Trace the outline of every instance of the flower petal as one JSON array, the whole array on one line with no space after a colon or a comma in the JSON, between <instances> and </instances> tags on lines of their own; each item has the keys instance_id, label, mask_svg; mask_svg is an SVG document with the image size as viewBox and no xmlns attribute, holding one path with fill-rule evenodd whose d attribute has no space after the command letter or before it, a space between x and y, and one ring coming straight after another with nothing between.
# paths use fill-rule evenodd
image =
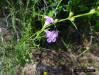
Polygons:
<instances>
[{"instance_id":1,"label":"flower petal","mask_svg":"<svg viewBox=\"0 0 99 75\"><path fill-rule=\"evenodd\" d=\"M51 43L51 39L49 38L47 38L47 42L50 43Z\"/></svg>"},{"instance_id":2,"label":"flower petal","mask_svg":"<svg viewBox=\"0 0 99 75\"><path fill-rule=\"evenodd\" d=\"M45 21L44 25L48 25L51 24L47 21Z\"/></svg>"},{"instance_id":3,"label":"flower petal","mask_svg":"<svg viewBox=\"0 0 99 75\"><path fill-rule=\"evenodd\" d=\"M44 18L49 18L49 17L45 15Z\"/></svg>"},{"instance_id":4,"label":"flower petal","mask_svg":"<svg viewBox=\"0 0 99 75\"><path fill-rule=\"evenodd\" d=\"M51 31L46 31L46 36L47 38L51 37Z\"/></svg>"},{"instance_id":5,"label":"flower petal","mask_svg":"<svg viewBox=\"0 0 99 75\"><path fill-rule=\"evenodd\" d=\"M57 38L58 36L58 32L54 31L52 31L53 37L53 38Z\"/></svg>"},{"instance_id":6,"label":"flower petal","mask_svg":"<svg viewBox=\"0 0 99 75\"><path fill-rule=\"evenodd\" d=\"M46 20L44 25L46 25L50 24L54 22L53 18L47 17L49 16L44 16L44 17Z\"/></svg>"},{"instance_id":7,"label":"flower petal","mask_svg":"<svg viewBox=\"0 0 99 75\"><path fill-rule=\"evenodd\" d=\"M55 38L51 40L53 41L51 42L56 42L56 38Z\"/></svg>"}]
</instances>

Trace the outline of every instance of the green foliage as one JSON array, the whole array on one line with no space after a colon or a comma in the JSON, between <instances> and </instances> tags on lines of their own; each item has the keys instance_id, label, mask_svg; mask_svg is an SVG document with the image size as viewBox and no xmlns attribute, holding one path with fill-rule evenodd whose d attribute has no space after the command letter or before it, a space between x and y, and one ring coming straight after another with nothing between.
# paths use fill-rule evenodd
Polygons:
<instances>
[{"instance_id":1,"label":"green foliage","mask_svg":"<svg viewBox=\"0 0 99 75\"><path fill-rule=\"evenodd\" d=\"M8 6L8 11L10 15L11 15L9 20L10 20L12 28L13 28L14 34L15 35L19 34L18 33L17 28L19 28L21 32L21 36L19 40L20 41L16 41L19 39L15 39L13 40L14 46L14 53L11 54L15 55L11 58L14 58L17 65L19 64L22 66L23 66L27 63L30 63L32 59L31 57L31 53L34 49L39 48L43 48L41 47L48 48L47 44L48 46L49 44L45 41L46 39L45 31L52 28L53 29L51 30L56 29L59 31L59 40L62 36L64 41L68 42L68 41L69 40L65 38L69 36L69 32L71 32L71 29L68 28L73 28L76 32L76 30L85 29L84 33L86 33L86 31L89 25L89 23L94 22L93 29L98 32L99 30L99 25L98 21L99 13L99 6L95 6L97 2L95 1L97 0L90 0L90 2L87 0L67 0L66 1L64 0L28 0L26 1L22 0L18 0L16 1L8 1L9 5ZM44 26L45 19L44 18L45 14L46 15L55 19L55 18L59 19L58 21L54 22L54 23L47 26ZM67 44L63 41L62 41L65 47L65 48L69 48L71 45L71 43L68 43ZM14 65L10 62L11 63L6 63L7 65L7 67L11 68L11 64L12 66ZM57 43L60 43L58 42L53 44L54 48L58 48ZM86 50L82 52L78 55L80 56L86 52L88 51ZM5 1L4 1L1 2L5 3L7 3ZM1 3L0 3L1 6L3 4ZM11 45L13 44L11 43L10 43ZM53 26L54 24L54 28ZM76 35L75 33L74 35ZM73 39L75 39L74 37ZM90 5L87 5L88 4ZM74 27L71 27L72 26Z\"/></svg>"},{"instance_id":2,"label":"green foliage","mask_svg":"<svg viewBox=\"0 0 99 75\"><path fill-rule=\"evenodd\" d=\"M95 29L98 33L99 31L99 22L97 22L94 27L94 31Z\"/></svg>"}]
</instances>

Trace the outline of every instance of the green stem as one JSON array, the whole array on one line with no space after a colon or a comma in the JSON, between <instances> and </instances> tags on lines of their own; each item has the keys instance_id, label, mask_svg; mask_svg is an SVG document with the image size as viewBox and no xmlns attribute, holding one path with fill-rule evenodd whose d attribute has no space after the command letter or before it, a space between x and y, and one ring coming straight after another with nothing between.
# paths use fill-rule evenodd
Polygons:
<instances>
[{"instance_id":1,"label":"green stem","mask_svg":"<svg viewBox=\"0 0 99 75\"><path fill-rule=\"evenodd\" d=\"M37 34L37 35L33 40L37 39L40 34L48 27L59 22L65 21L66 20L70 20L71 22L71 18L75 18L73 19L80 17L90 15L95 14L97 12L92 13L88 12L89 13L86 13L78 15L71 17L66 18L53 23L48 25L44 25L40 31L32 36L28 39L27 40L27 41L35 35ZM86 49L84 52L79 55L81 55L87 51ZM63 0L59 1L61 2ZM57 7L56 8L57 10Z\"/></svg>"},{"instance_id":2,"label":"green stem","mask_svg":"<svg viewBox=\"0 0 99 75\"><path fill-rule=\"evenodd\" d=\"M71 20L71 18L76 18L89 15L95 14L97 12L92 13L88 12L89 13L86 13L78 15L71 17L66 18L58 21L56 22L54 22L54 24L60 22L67 20Z\"/></svg>"},{"instance_id":3,"label":"green stem","mask_svg":"<svg viewBox=\"0 0 99 75\"><path fill-rule=\"evenodd\" d=\"M76 18L89 15L94 14L92 13L84 13L86 14L82 14L74 16L72 17L75 18Z\"/></svg>"}]
</instances>

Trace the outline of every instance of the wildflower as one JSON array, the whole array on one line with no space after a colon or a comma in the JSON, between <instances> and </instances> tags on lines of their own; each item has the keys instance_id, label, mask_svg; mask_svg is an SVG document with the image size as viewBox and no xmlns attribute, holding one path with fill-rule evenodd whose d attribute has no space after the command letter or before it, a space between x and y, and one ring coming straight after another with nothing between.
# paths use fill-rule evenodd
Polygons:
<instances>
[{"instance_id":1,"label":"wildflower","mask_svg":"<svg viewBox=\"0 0 99 75\"><path fill-rule=\"evenodd\" d=\"M44 17L46 20L44 25L46 25L50 24L54 22L53 18L47 17L49 16L44 16Z\"/></svg>"},{"instance_id":2,"label":"wildflower","mask_svg":"<svg viewBox=\"0 0 99 75\"><path fill-rule=\"evenodd\" d=\"M56 42L56 38L58 37L58 31L57 33L54 29L54 31L46 31L47 42L49 43L54 42ZM54 22L53 18L47 17L49 16L44 16L44 17L46 20L44 25L48 25Z\"/></svg>"},{"instance_id":3,"label":"wildflower","mask_svg":"<svg viewBox=\"0 0 99 75\"><path fill-rule=\"evenodd\" d=\"M54 31L46 31L47 42L49 43L54 42L56 42L56 38L58 37L58 32Z\"/></svg>"}]
</instances>

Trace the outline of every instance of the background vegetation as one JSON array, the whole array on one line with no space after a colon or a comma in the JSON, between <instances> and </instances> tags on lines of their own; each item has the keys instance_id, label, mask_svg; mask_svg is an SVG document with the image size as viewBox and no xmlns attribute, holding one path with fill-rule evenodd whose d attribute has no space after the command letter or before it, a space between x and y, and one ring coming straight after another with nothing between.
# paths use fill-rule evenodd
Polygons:
<instances>
[{"instance_id":1,"label":"background vegetation","mask_svg":"<svg viewBox=\"0 0 99 75\"><path fill-rule=\"evenodd\" d=\"M72 53L77 55L77 57L78 57L82 56L85 52L89 51L90 53L90 50L93 46L93 44L97 44L99 47L99 1L97 0L1 0L0 3L0 27L4 27L4 28L8 29L9 33L6 33L9 35L10 33L11 37L9 38L14 37L10 40L7 40L7 39L3 37L3 40L0 41L0 67L1 73L0 75L4 75L4 73L11 75L15 75L14 74L18 65L23 66L27 63L31 63L32 59L31 52L38 48L43 49L54 49L58 51L60 50L67 51L70 47ZM56 42L54 43L48 43L46 40L46 35L45 31L48 29L50 30L54 30L58 31L58 35L59 34ZM54 23L49 25L50 26L44 26L45 19L44 18L45 14L46 15L53 18L54 20L57 19L59 20L55 22ZM79 45L83 46L81 48L83 49L79 50ZM90 39L94 38L93 39L93 40Z\"/></svg>"}]
</instances>

